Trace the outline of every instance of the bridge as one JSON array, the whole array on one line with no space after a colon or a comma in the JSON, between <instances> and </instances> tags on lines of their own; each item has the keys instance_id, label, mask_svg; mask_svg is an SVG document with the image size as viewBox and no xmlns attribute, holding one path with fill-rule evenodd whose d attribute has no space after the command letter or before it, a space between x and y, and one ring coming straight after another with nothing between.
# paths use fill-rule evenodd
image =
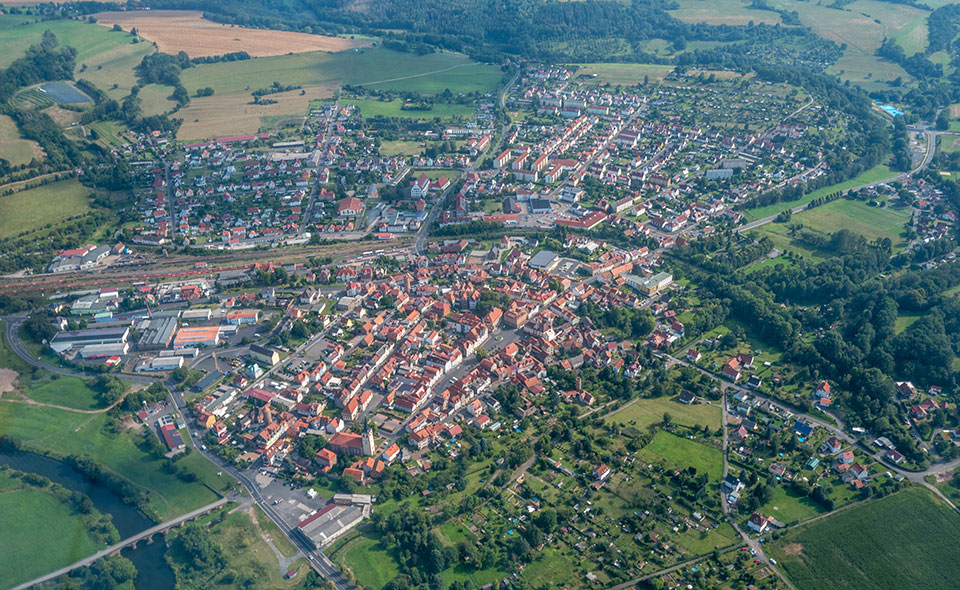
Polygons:
<instances>
[{"instance_id":1,"label":"bridge","mask_svg":"<svg viewBox=\"0 0 960 590\"><path fill-rule=\"evenodd\" d=\"M100 558L117 554L122 550L129 547L135 547L138 542L151 539L154 535L166 533L170 529L183 523L204 515L227 504L228 500L224 498L173 519L166 521L121 541L94 554L84 559L62 568L14 587L12 590L24 590L40 583L51 581L76 569L91 565Z\"/></svg>"}]
</instances>

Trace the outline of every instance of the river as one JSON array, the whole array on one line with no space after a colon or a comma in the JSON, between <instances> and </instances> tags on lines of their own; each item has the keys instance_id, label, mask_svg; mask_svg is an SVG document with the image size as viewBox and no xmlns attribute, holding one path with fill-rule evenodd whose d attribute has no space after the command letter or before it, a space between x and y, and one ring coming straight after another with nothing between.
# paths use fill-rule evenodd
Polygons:
<instances>
[{"instance_id":1,"label":"river","mask_svg":"<svg viewBox=\"0 0 960 590\"><path fill-rule=\"evenodd\" d=\"M121 538L127 538L155 525L134 505L124 503L120 495L98 482L92 480L83 473L58 460L27 452L0 452L0 462L20 471L35 473L46 477L70 490L86 494L101 513L112 516L112 521ZM153 543L140 543L136 549L125 549L121 554L133 562L139 572L134 585L137 590L169 590L175 587L175 574L164 558L167 548L161 537L156 537Z\"/></svg>"}]
</instances>

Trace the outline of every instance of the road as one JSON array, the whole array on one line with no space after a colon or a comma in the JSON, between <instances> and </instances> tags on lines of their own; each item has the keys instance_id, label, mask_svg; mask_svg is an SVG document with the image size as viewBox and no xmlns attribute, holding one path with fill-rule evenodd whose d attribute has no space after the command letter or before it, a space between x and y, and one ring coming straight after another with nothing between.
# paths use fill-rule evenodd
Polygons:
<instances>
[{"instance_id":1,"label":"road","mask_svg":"<svg viewBox=\"0 0 960 590\"><path fill-rule=\"evenodd\" d=\"M182 523L208 513L228 503L228 499L223 498L205 506L170 520L166 521L110 546L86 558L67 566L14 587L12 590L24 590L38 584L50 581L81 567L89 566L99 559L108 556L136 543L141 540L150 538L154 535L165 531Z\"/></svg>"},{"instance_id":2,"label":"road","mask_svg":"<svg viewBox=\"0 0 960 590\"><path fill-rule=\"evenodd\" d=\"M413 250L417 255L422 255L430 227L440 213L447 195L452 191L454 185L452 183L436 200L428 215L417 234L417 238ZM502 111L504 108L506 96L510 89L516 82L520 75L520 68L518 68L516 73L501 91L498 100ZM487 152L496 154L502 145L507 133L507 129L503 129L499 134L498 140L494 146L488 148ZM481 160L482 154L478 154L473 163L462 171L464 176L475 171L476 165Z\"/></svg>"},{"instance_id":3,"label":"road","mask_svg":"<svg viewBox=\"0 0 960 590\"><path fill-rule=\"evenodd\" d=\"M303 211L303 216L301 220L299 235L303 235L308 225L313 220L313 209L317 195L320 191L318 170L315 170L311 191L306 208ZM331 140L333 126L339 114L341 105L341 95L339 87L336 92L337 98L331 116L327 118L323 143L318 149L323 157L329 148Z\"/></svg>"}]
</instances>

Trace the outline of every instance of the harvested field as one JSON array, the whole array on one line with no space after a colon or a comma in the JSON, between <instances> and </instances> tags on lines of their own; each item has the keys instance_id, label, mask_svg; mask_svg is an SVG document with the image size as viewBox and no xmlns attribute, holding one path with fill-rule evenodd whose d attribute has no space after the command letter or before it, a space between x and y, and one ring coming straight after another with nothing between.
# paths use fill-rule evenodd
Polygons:
<instances>
[{"instance_id":1,"label":"harvested field","mask_svg":"<svg viewBox=\"0 0 960 590\"><path fill-rule=\"evenodd\" d=\"M232 52L245 51L251 56L258 57L317 51L334 52L372 45L370 42L302 33L238 27L216 23L205 19L200 11L161 11L104 12L95 15L98 24L110 27L118 23L126 32L136 27L141 37L156 42L160 51L173 54L183 50L192 57L220 55Z\"/></svg>"},{"instance_id":2,"label":"harvested field","mask_svg":"<svg viewBox=\"0 0 960 590\"><path fill-rule=\"evenodd\" d=\"M183 117L183 123L178 133L178 137L186 141L220 136L248 134L256 132L260 127L262 118L280 115L303 114L308 106L311 99L320 99L332 97L335 86L307 86L303 89L307 94L301 95L299 90L271 95L271 100L276 100L277 104L261 105L251 104L250 94L237 94L197 98L192 99L190 105L178 111L176 117Z\"/></svg>"}]
</instances>

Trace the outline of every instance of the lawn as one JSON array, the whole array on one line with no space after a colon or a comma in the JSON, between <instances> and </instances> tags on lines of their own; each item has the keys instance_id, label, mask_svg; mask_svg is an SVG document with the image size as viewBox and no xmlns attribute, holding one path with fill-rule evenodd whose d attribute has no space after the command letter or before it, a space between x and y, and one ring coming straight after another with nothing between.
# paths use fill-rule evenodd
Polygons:
<instances>
[{"instance_id":1,"label":"lawn","mask_svg":"<svg viewBox=\"0 0 960 590\"><path fill-rule=\"evenodd\" d=\"M749 220L756 220L776 215L783 211L807 204L815 199L835 192L848 190L859 186L883 181L895 177L898 173L890 170L886 165L879 165L850 180L814 191L794 201L781 202L762 207L745 210L744 213Z\"/></svg>"},{"instance_id":2,"label":"lawn","mask_svg":"<svg viewBox=\"0 0 960 590\"><path fill-rule=\"evenodd\" d=\"M719 480L722 476L723 463L721 450L687 439L682 438L666 431L658 431L649 444L639 451L637 455L642 461L655 462L662 460L678 468L694 467L698 473L707 473L712 480Z\"/></svg>"},{"instance_id":3,"label":"lawn","mask_svg":"<svg viewBox=\"0 0 960 590\"><path fill-rule=\"evenodd\" d=\"M42 491L28 488L0 493L0 544L4 549L0 554L0 578L4 587L9 587L75 562L99 550L88 534L86 527L80 517L58 499Z\"/></svg>"},{"instance_id":4,"label":"lawn","mask_svg":"<svg viewBox=\"0 0 960 590\"><path fill-rule=\"evenodd\" d=\"M705 535L700 531L692 529L678 535L677 542L693 554L700 555L710 552L715 548L725 547L735 542L737 535L732 527L729 523L723 522L718 528L707 531Z\"/></svg>"},{"instance_id":5,"label":"lawn","mask_svg":"<svg viewBox=\"0 0 960 590\"><path fill-rule=\"evenodd\" d=\"M818 504L805 495L801 495L783 486L777 486L770 502L758 509L761 514L772 517L784 523L788 524L820 514L824 511Z\"/></svg>"},{"instance_id":6,"label":"lawn","mask_svg":"<svg viewBox=\"0 0 960 590\"><path fill-rule=\"evenodd\" d=\"M229 478L219 477L215 466L195 452L177 462L197 475L199 482L186 483L160 469L163 461L145 453L137 446L132 431L128 430L116 435L107 435L105 427L109 419L105 413L85 414L51 408L32 406L20 403L2 403L0 407L0 432L22 440L27 449L53 453L59 456L74 454L86 455L110 470L149 490L148 511L152 510L159 519L164 520L215 501L218 496L206 486L224 492L233 483Z\"/></svg>"},{"instance_id":7,"label":"lawn","mask_svg":"<svg viewBox=\"0 0 960 590\"><path fill-rule=\"evenodd\" d=\"M0 197L0 239L11 237L22 232L35 230L49 224L56 224L72 216L84 213L90 210L89 196L92 190L81 185L77 179L69 179L55 182L35 188Z\"/></svg>"},{"instance_id":8,"label":"lawn","mask_svg":"<svg viewBox=\"0 0 960 590\"><path fill-rule=\"evenodd\" d=\"M844 229L859 233L871 242L879 238L890 238L895 248L905 245L905 240L902 234L911 217L909 209L899 209L888 207L872 207L863 202L840 199L812 209L803 211L794 215L789 223L774 223L766 225L762 231L787 236L792 225L800 224L805 228L828 234Z\"/></svg>"},{"instance_id":9,"label":"lawn","mask_svg":"<svg viewBox=\"0 0 960 590\"><path fill-rule=\"evenodd\" d=\"M61 377L43 385L32 389L26 392L27 396L38 402L64 406L81 410L93 410L105 407L98 397L98 393L89 387L83 379L76 377Z\"/></svg>"},{"instance_id":10,"label":"lawn","mask_svg":"<svg viewBox=\"0 0 960 590\"><path fill-rule=\"evenodd\" d=\"M960 562L956 558L956 547L960 539L960 517L937 500L925 489L914 487L862 505L808 525L788 531L770 547L771 554L775 556L799 590L826 588L837 590L871 588L896 588L900 590L915 590L953 589L960 578Z\"/></svg>"},{"instance_id":11,"label":"lawn","mask_svg":"<svg viewBox=\"0 0 960 590\"><path fill-rule=\"evenodd\" d=\"M701 425L715 429L720 426L721 414L719 406L703 404L696 404L688 405L679 403L667 398L642 398L620 411L606 418L608 422L632 425L644 430L647 426L662 421L664 413L669 413L674 423L690 426Z\"/></svg>"},{"instance_id":12,"label":"lawn","mask_svg":"<svg viewBox=\"0 0 960 590\"><path fill-rule=\"evenodd\" d=\"M22 138L16 125L10 117L6 115L0 115L0 157L6 160L13 166L17 166L28 163L38 154L42 153L41 148L35 142L28 140Z\"/></svg>"}]
</instances>

